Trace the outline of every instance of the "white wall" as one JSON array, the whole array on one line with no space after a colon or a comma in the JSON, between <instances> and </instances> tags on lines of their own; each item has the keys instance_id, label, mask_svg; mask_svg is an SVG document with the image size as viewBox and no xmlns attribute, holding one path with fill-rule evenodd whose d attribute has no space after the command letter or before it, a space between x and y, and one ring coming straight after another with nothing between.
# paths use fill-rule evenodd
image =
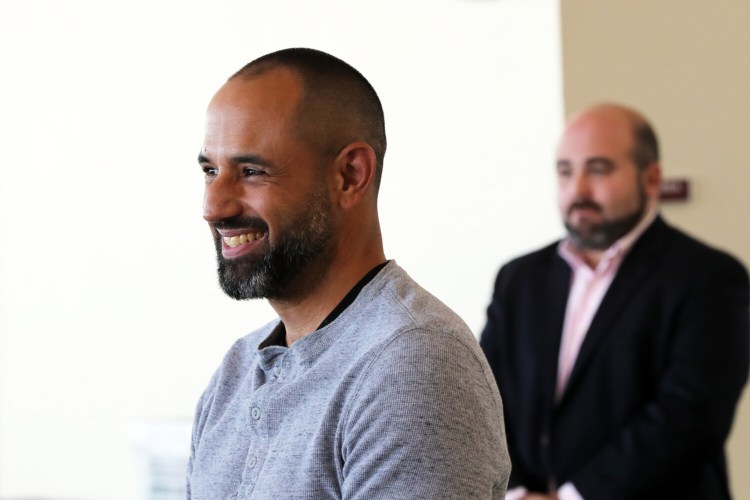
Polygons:
<instances>
[{"instance_id":1,"label":"white wall","mask_svg":"<svg viewBox=\"0 0 750 500\"><path fill-rule=\"evenodd\" d=\"M265 302L236 303L222 295L215 282L213 247L201 215L202 179L195 160L202 138L203 111L212 94L233 71L263 53L290 46L310 46L331 52L359 68L380 92L385 109L389 142L380 205L387 254L462 315L478 335L495 273L500 263L557 235L551 158L562 117L557 1L549 0L510 0L224 1L0 1L0 300L0 497L36 496L85 499L130 499L136 496L135 466L127 437L128 426L138 417L190 418L196 400L231 341L274 317Z\"/></svg>"}]
</instances>

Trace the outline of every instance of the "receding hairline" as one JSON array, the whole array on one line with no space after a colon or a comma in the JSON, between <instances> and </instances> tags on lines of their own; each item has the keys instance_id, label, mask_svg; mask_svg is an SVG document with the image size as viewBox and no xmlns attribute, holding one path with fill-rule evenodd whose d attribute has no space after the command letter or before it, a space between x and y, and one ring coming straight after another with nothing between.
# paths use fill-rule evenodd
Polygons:
<instances>
[{"instance_id":1,"label":"receding hairline","mask_svg":"<svg viewBox=\"0 0 750 500\"><path fill-rule=\"evenodd\" d=\"M631 156L633 160L640 169L645 168L652 163L660 161L658 139L655 131L649 120L640 112L630 107L615 103L599 103L584 109L574 114L568 121L568 125L584 117L594 115L608 115L623 118L628 122L632 140Z\"/></svg>"},{"instance_id":2,"label":"receding hairline","mask_svg":"<svg viewBox=\"0 0 750 500\"><path fill-rule=\"evenodd\" d=\"M293 126L302 139L309 139L316 145L337 152L348 144L360 140L368 143L374 150L377 161L377 185L379 185L386 145L385 127L382 105L376 91L369 82L358 70L339 58L318 50L305 48L285 49L262 56L252 61L233 74L229 79L252 80L276 69L286 69L299 76L302 86L302 95L295 110Z\"/></svg>"}]
</instances>

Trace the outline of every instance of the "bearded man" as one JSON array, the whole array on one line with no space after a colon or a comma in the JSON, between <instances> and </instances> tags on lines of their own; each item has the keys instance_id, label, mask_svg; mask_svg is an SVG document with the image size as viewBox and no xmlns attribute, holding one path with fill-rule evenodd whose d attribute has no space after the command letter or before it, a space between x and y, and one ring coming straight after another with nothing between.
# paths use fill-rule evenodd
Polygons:
<instances>
[{"instance_id":1,"label":"bearded man","mask_svg":"<svg viewBox=\"0 0 750 500\"><path fill-rule=\"evenodd\" d=\"M411 279L394 261L385 258L378 218L377 197L386 146L383 112L378 96L367 80L350 65L328 54L310 49L287 49L262 56L241 69L220 88L208 106L205 140L198 159L205 177L204 215L216 243L219 278L223 290L236 300L266 298L280 317L235 342L197 404L187 482L188 499L330 499L503 498L510 468L504 434L501 398L491 371L475 337L461 319Z\"/></svg>"},{"instance_id":2,"label":"bearded man","mask_svg":"<svg viewBox=\"0 0 750 500\"><path fill-rule=\"evenodd\" d=\"M507 499L611 500L624 499L725 499L730 497L724 451L738 399L748 376L749 292L747 271L736 259L699 241L668 225L658 212L661 177L657 140L652 127L641 114L624 106L605 104L586 109L568 121L557 151L558 202L567 238L506 264L498 274L481 342L503 394L509 450L513 466Z\"/></svg>"}]
</instances>

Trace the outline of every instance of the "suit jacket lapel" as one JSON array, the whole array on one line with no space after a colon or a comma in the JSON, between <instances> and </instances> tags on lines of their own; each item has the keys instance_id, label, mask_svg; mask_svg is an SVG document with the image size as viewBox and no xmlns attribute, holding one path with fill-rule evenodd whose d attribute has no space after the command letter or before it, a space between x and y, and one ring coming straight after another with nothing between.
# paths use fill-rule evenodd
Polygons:
<instances>
[{"instance_id":1,"label":"suit jacket lapel","mask_svg":"<svg viewBox=\"0 0 750 500\"><path fill-rule=\"evenodd\" d=\"M558 254L555 246L551 265L548 272L542 267L538 272L546 274L538 281L541 286L539 304L547 304L548 308L544 311L540 311L537 320L538 328L532 329L540 337L536 340L534 348L538 353L534 355L540 360L538 367L540 371L541 396L545 404L553 404L557 377L557 369L565 310L570 288L571 270L567 263Z\"/></svg>"},{"instance_id":2,"label":"suit jacket lapel","mask_svg":"<svg viewBox=\"0 0 750 500\"><path fill-rule=\"evenodd\" d=\"M631 298L638 290L643 281L649 278L652 269L658 262L654 255L662 248L667 227L662 218L658 216L635 244L623 261L619 270L603 299L593 319L582 344L560 403L566 399L566 395L575 388L577 381L581 376L603 338L611 332L613 323L619 318L625 306Z\"/></svg>"}]
</instances>

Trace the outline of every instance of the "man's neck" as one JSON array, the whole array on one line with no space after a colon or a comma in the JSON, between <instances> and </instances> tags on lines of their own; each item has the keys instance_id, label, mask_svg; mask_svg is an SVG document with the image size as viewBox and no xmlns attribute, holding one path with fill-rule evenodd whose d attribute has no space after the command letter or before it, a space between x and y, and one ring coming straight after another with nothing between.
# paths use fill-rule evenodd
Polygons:
<instances>
[{"instance_id":1,"label":"man's neck","mask_svg":"<svg viewBox=\"0 0 750 500\"><path fill-rule=\"evenodd\" d=\"M601 260L606 250L587 249L583 249L579 247L578 249L580 257L587 266L592 269L596 268Z\"/></svg>"},{"instance_id":2,"label":"man's neck","mask_svg":"<svg viewBox=\"0 0 750 500\"><path fill-rule=\"evenodd\" d=\"M343 262L339 259L334 259L320 278L316 285L303 295L297 298L289 300L269 300L270 305L274 308L284 325L286 332L286 345L290 346L299 339L315 331L323 321L336 307L353 287L371 270L376 266L386 261L385 257L381 250L366 259L359 259L356 263L353 258Z\"/></svg>"}]
</instances>

